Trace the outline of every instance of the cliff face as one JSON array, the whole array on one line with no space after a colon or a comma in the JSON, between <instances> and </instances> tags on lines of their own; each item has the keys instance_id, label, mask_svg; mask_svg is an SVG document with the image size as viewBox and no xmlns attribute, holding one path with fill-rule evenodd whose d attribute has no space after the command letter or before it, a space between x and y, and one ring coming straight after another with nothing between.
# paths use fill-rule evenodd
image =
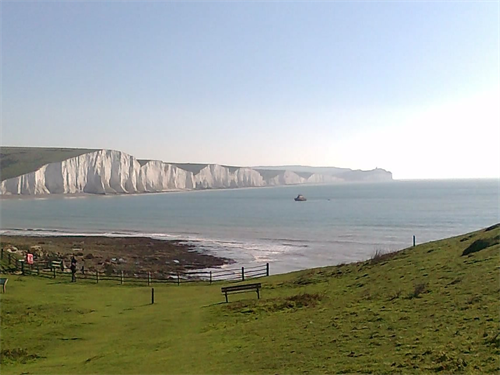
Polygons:
<instances>
[{"instance_id":1,"label":"cliff face","mask_svg":"<svg viewBox=\"0 0 500 375\"><path fill-rule=\"evenodd\" d=\"M79 193L102 194L113 194L155 192L178 190L221 188L256 187L308 183L323 183L343 181L337 177L312 173L306 176L290 171L278 171L269 175L250 168L236 168L210 164L194 172L179 167L175 165L158 161L149 161L141 163L132 156L119 151L105 150L100 150L73 157L66 160L44 165L35 171L2 181L0 185L0 194L10 195L70 194Z\"/></svg>"},{"instance_id":2,"label":"cliff face","mask_svg":"<svg viewBox=\"0 0 500 375\"><path fill-rule=\"evenodd\" d=\"M282 184L290 184L307 182L292 172L285 172L275 181L267 181L255 170L248 168L230 168L217 165L208 165L195 174L170 164L159 161L149 161L142 165L133 157L122 152L107 150L100 150L68 159L61 162L51 163L43 166L36 171L2 181L0 187L0 194L28 195L51 194L65 194L80 193L103 194L157 192L172 190L249 187L255 187Z\"/></svg>"}]
</instances>

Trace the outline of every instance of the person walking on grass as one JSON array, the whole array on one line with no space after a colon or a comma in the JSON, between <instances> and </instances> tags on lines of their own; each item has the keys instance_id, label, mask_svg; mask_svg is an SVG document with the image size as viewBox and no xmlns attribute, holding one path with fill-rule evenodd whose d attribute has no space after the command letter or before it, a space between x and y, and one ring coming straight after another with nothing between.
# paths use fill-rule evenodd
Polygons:
<instances>
[{"instance_id":1,"label":"person walking on grass","mask_svg":"<svg viewBox=\"0 0 500 375\"><path fill-rule=\"evenodd\" d=\"M71 265L70 267L72 275L72 279L71 282L76 282L76 278L77 262L75 257L73 256L71 260Z\"/></svg>"}]
</instances>

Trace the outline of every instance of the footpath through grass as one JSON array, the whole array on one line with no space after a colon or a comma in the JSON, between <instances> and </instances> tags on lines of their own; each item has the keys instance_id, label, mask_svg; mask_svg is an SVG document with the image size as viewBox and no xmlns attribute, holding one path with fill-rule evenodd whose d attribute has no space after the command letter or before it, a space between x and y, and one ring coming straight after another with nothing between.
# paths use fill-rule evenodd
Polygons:
<instances>
[{"instance_id":1,"label":"footpath through grass","mask_svg":"<svg viewBox=\"0 0 500 375\"><path fill-rule=\"evenodd\" d=\"M303 271L260 279L263 285L261 300L257 300L255 293L232 294L228 305L219 291L222 284L155 285L155 304L151 305L151 287L120 285L106 283L93 284L8 275L7 293L1 297L1 374L39 373L56 374L124 373L131 374L187 373L191 374L362 373L498 373L500 348L499 303L500 281L500 225L451 239L429 243L388 255L377 254L371 261Z\"/></svg>"}]
</instances>

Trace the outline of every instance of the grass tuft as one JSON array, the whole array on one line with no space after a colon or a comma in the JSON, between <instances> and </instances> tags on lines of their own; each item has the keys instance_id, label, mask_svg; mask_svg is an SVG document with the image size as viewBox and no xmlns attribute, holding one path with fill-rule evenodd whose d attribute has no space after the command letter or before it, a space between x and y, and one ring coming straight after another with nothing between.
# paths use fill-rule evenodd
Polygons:
<instances>
[{"instance_id":1,"label":"grass tuft","mask_svg":"<svg viewBox=\"0 0 500 375\"><path fill-rule=\"evenodd\" d=\"M467 363L464 359L460 357L456 357L447 352L443 351L436 354L433 361L435 365L433 369L436 372L455 373L462 372L467 368Z\"/></svg>"},{"instance_id":2,"label":"grass tuft","mask_svg":"<svg viewBox=\"0 0 500 375\"><path fill-rule=\"evenodd\" d=\"M23 348L16 348L14 349L5 349L0 352L0 363L5 364L9 362L18 362L23 364L28 361L37 359L42 357L38 355L29 353L27 349Z\"/></svg>"},{"instance_id":3,"label":"grass tuft","mask_svg":"<svg viewBox=\"0 0 500 375\"><path fill-rule=\"evenodd\" d=\"M390 295L389 300L390 301L392 301L399 298L401 296L402 292L402 291L403 290L399 289L395 291Z\"/></svg>"}]
</instances>

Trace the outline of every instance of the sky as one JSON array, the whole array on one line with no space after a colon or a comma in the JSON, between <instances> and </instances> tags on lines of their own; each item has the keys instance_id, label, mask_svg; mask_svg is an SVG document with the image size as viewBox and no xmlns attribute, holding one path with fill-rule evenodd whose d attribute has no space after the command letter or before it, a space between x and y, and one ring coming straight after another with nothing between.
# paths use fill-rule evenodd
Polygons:
<instances>
[{"instance_id":1,"label":"sky","mask_svg":"<svg viewBox=\"0 0 500 375\"><path fill-rule=\"evenodd\" d=\"M500 116L499 1L388 1L380 2L302 1L218 2L50 1L1 1L2 146L18 146L100 148L120 150L141 159L156 159L168 162L212 163L238 166L279 165L337 166L358 169L384 168L392 172L395 179L500 178Z\"/></svg>"}]
</instances>

